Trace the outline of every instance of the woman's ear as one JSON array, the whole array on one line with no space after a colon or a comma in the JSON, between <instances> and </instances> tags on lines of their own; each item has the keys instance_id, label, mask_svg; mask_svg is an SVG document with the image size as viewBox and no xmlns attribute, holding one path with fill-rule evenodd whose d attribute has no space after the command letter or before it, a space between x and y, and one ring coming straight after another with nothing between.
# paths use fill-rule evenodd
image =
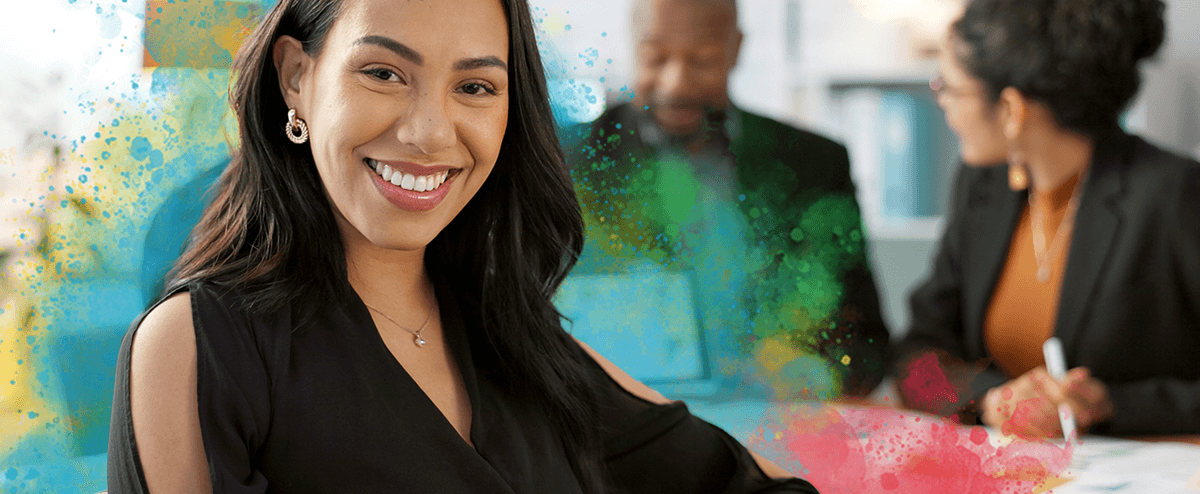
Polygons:
<instances>
[{"instance_id":1,"label":"woman's ear","mask_svg":"<svg viewBox=\"0 0 1200 494\"><path fill-rule=\"evenodd\" d=\"M1029 100L1018 90L1012 87L1007 87L1001 91L999 99L999 117L1006 139L1010 142L1018 141L1027 127L1026 122L1029 111Z\"/></svg>"},{"instance_id":2,"label":"woman's ear","mask_svg":"<svg viewBox=\"0 0 1200 494\"><path fill-rule=\"evenodd\" d=\"M308 73L313 65L311 57L304 51L302 43L298 40L290 36L285 35L278 37L273 46L272 57L277 73L282 95L289 108L296 108L305 95L303 90ZM300 109L297 113L304 113Z\"/></svg>"}]
</instances>

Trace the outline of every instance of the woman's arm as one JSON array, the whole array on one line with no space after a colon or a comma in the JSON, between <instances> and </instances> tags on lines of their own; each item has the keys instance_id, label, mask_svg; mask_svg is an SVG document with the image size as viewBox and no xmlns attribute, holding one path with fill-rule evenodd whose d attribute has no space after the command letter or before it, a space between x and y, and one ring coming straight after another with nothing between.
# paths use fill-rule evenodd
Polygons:
<instances>
[{"instance_id":1,"label":"woman's arm","mask_svg":"<svg viewBox=\"0 0 1200 494\"><path fill-rule=\"evenodd\" d=\"M964 336L966 322L962 313L964 238L970 234L965 223L974 187L979 187L985 171L960 165L953 193L953 206L926 279L909 296L910 326L904 338L893 346L890 358L891 372L896 377L898 389L906 407L941 415L957 415L967 424L976 423L978 403L988 390L1007 382L1007 378L997 370L972 359L965 345Z\"/></svg>"},{"instance_id":2,"label":"woman's arm","mask_svg":"<svg viewBox=\"0 0 1200 494\"><path fill-rule=\"evenodd\" d=\"M659 404L666 404L672 402L665 396L633 378L624 371L605 358L583 342L576 340L579 345L593 358L614 381L631 394L649 402ZM791 478L795 476L766 459L751 451L751 455L765 474L772 478Z\"/></svg>"},{"instance_id":3,"label":"woman's arm","mask_svg":"<svg viewBox=\"0 0 1200 494\"><path fill-rule=\"evenodd\" d=\"M170 297L147 315L135 333L130 359L130 406L134 433L147 487L151 493L212 493L200 425L197 396L197 356L190 295L185 292Z\"/></svg>"}]
</instances>

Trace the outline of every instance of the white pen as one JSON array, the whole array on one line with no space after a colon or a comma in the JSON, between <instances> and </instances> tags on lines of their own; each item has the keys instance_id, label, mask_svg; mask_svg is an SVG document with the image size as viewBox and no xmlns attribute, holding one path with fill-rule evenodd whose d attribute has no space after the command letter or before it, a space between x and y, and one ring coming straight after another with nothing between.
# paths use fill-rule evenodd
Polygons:
<instances>
[{"instance_id":1,"label":"white pen","mask_svg":"<svg viewBox=\"0 0 1200 494\"><path fill-rule=\"evenodd\" d=\"M1051 377L1060 382L1066 377L1067 370L1063 348L1060 340L1056 337L1051 337L1044 342L1043 351L1046 367ZM1069 443L1075 440L1077 432L1073 414L1068 404L1062 402L1058 407L1059 417L1064 439Z\"/></svg>"}]
</instances>

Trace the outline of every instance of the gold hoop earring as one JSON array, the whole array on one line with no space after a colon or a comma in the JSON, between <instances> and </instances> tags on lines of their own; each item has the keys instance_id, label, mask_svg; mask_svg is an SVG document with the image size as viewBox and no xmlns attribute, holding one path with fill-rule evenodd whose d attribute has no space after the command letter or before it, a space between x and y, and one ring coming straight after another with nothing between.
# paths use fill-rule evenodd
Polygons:
<instances>
[{"instance_id":1,"label":"gold hoop earring","mask_svg":"<svg viewBox=\"0 0 1200 494\"><path fill-rule=\"evenodd\" d=\"M296 112L295 109L289 109L288 116L288 121L285 128L285 131L288 137L293 143L300 144L305 143L308 139L309 135L307 125L303 120L295 117ZM298 127L299 131L299 136L295 132Z\"/></svg>"}]
</instances>

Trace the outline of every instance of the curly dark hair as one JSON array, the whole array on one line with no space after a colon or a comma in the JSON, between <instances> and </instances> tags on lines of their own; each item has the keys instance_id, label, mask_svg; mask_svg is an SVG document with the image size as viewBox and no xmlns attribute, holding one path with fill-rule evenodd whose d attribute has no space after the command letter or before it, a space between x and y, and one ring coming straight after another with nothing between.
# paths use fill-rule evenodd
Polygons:
<instances>
[{"instance_id":1,"label":"curly dark hair","mask_svg":"<svg viewBox=\"0 0 1200 494\"><path fill-rule=\"evenodd\" d=\"M1137 64L1156 53L1164 39L1164 3L1160 0L971 0L961 18L952 25L952 36L957 43L957 57L969 73L980 80L993 102L1004 88L1013 87L1025 95L1047 105L1061 127L1093 137L1117 126L1119 117L1138 90L1141 80Z\"/></svg>"}]
</instances>

